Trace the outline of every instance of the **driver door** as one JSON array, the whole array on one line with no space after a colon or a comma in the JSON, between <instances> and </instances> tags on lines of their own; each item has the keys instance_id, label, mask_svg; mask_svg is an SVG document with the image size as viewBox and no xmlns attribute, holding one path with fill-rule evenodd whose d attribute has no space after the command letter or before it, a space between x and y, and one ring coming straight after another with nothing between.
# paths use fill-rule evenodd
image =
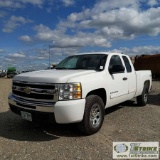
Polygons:
<instances>
[{"instance_id":1,"label":"driver door","mask_svg":"<svg viewBox=\"0 0 160 160\"><path fill-rule=\"evenodd\" d=\"M124 71L118 71L113 73L109 73L108 80L109 86L108 84L109 88L109 95L110 103L113 105L120 103L126 100L127 100L128 94L128 78L124 68ZM115 65L123 67L125 66L123 64L121 58L119 55L113 55L110 59L108 71L109 70L114 66L112 65Z\"/></svg>"}]
</instances>

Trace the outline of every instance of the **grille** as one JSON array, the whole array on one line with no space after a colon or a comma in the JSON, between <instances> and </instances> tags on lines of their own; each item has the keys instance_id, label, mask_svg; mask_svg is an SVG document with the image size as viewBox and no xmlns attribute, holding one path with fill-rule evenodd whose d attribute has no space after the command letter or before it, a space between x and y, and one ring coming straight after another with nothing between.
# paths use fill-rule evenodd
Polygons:
<instances>
[{"instance_id":1,"label":"grille","mask_svg":"<svg viewBox=\"0 0 160 160\"><path fill-rule=\"evenodd\" d=\"M32 84L34 83L20 82L13 82L13 86L27 87L35 88L46 89L55 89L55 85L54 84L50 85L52 84L44 84L36 83Z\"/></svg>"},{"instance_id":2,"label":"grille","mask_svg":"<svg viewBox=\"0 0 160 160\"><path fill-rule=\"evenodd\" d=\"M36 94L32 93L31 94L27 94L23 92L13 90L13 93L16 95L29 98L38 99L50 99L50 100L54 98L53 95L40 94Z\"/></svg>"},{"instance_id":3,"label":"grille","mask_svg":"<svg viewBox=\"0 0 160 160\"><path fill-rule=\"evenodd\" d=\"M54 99L54 95L57 91L57 89L56 89L54 84L45 84L35 83L19 82L13 82L12 88L12 92L16 95L23 97L34 99L36 99L41 100L39 99L46 100L52 100Z\"/></svg>"}]
</instances>

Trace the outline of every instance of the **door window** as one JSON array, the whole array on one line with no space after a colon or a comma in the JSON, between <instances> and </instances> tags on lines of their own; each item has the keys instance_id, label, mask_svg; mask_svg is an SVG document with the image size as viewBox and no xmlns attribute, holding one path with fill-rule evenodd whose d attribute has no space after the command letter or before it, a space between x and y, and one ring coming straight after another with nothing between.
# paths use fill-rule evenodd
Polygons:
<instances>
[{"instance_id":1,"label":"door window","mask_svg":"<svg viewBox=\"0 0 160 160\"><path fill-rule=\"evenodd\" d=\"M121 59L119 55L113 55L110 60L109 66L109 70L113 68L112 67L115 65L120 66L124 67L123 66ZM123 72L121 71L116 73L124 73L124 70Z\"/></svg>"}]
</instances>

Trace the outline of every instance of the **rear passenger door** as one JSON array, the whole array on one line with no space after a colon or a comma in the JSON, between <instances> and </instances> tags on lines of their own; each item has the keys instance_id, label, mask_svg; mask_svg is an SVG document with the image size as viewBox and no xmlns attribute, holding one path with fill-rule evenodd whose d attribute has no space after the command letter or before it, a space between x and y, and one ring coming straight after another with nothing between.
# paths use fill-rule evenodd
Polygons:
<instances>
[{"instance_id":1,"label":"rear passenger door","mask_svg":"<svg viewBox=\"0 0 160 160\"><path fill-rule=\"evenodd\" d=\"M133 97L134 97L134 95L136 91L136 75L134 69L132 64L131 66L131 61L128 56L123 55L122 58L124 62L127 74L128 82L128 94L129 98L128 96L129 99Z\"/></svg>"}]
</instances>

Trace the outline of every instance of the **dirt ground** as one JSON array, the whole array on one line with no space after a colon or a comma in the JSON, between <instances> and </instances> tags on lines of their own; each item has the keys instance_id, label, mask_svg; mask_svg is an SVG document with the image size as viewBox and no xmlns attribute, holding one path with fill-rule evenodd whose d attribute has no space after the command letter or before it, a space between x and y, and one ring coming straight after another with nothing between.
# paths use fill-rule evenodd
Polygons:
<instances>
[{"instance_id":1,"label":"dirt ground","mask_svg":"<svg viewBox=\"0 0 160 160\"><path fill-rule=\"evenodd\" d=\"M31 160L39 159L38 160L81 160L79 159L88 160L112 160L112 143L118 141L143 141L147 142L152 141L160 141L160 81L153 82L152 92L149 97L148 105L144 107L140 107L136 105L133 100L120 105L107 109L106 112L104 123L101 130L98 133L91 136L85 136L78 131L74 124L65 125L33 123L22 120L20 116L16 115L9 110L7 99L9 92L11 92L11 85L12 79L0 78L0 160L7 159L20 160L24 159Z\"/></svg>"}]
</instances>

